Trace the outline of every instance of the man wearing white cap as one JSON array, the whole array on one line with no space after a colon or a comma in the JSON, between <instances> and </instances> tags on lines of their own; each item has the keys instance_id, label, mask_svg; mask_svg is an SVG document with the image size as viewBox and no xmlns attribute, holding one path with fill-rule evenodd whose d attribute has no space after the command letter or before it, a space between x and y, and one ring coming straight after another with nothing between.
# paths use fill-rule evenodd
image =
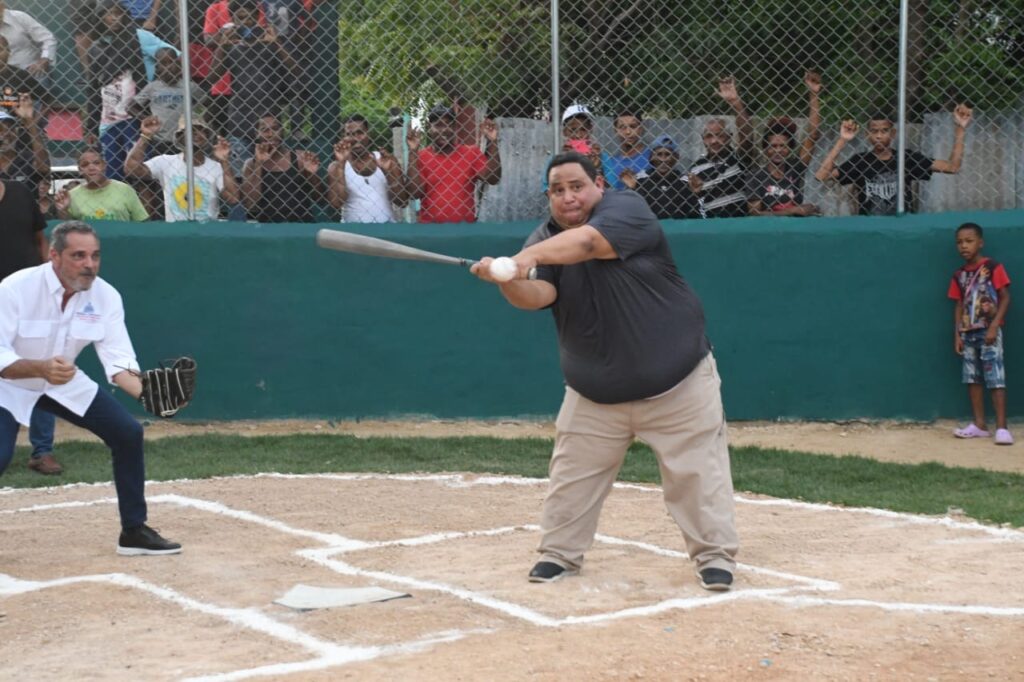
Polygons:
<instances>
[{"instance_id":1,"label":"man wearing white cap","mask_svg":"<svg viewBox=\"0 0 1024 682\"><path fill-rule=\"evenodd\" d=\"M601 169L601 147L593 138L593 132L595 124L595 117L588 107L582 104L573 104L565 109L562 115L562 152L576 152L587 156L597 168ZM544 170L542 181L542 188L547 191L547 163Z\"/></svg>"}]
</instances>

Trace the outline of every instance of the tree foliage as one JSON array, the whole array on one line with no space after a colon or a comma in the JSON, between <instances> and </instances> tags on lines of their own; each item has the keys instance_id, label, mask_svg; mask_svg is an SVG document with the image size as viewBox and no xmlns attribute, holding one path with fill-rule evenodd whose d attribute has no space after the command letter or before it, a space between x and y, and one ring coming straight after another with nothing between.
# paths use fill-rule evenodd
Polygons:
<instances>
[{"instance_id":1,"label":"tree foliage","mask_svg":"<svg viewBox=\"0 0 1024 682\"><path fill-rule=\"evenodd\" d=\"M760 115L800 114L807 103L802 78L806 69L820 70L825 80L824 115L830 121L880 110L894 113L898 85L899 3L895 0L724 0L716 4L677 0L561 0L560 5L560 49L562 104L583 100L605 115L626 107L661 116L682 117L723 110L714 88L717 77L734 75L751 110ZM550 97L550 6L547 0L383 0L377 3L352 3L342 7L340 25L341 84L344 107L381 111L392 105L407 108L451 97L453 83L460 96L498 116L531 116L546 107ZM964 99L984 111L1019 107L1020 86L1024 79L1024 7L1019 0L912 0L908 101L914 118Z\"/></svg>"}]
</instances>

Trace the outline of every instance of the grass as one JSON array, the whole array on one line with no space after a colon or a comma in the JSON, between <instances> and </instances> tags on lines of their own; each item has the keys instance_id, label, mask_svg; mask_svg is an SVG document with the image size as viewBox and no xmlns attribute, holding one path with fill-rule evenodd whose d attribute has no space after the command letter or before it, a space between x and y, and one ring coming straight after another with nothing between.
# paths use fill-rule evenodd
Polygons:
<instances>
[{"instance_id":1,"label":"grass","mask_svg":"<svg viewBox=\"0 0 1024 682\"><path fill-rule=\"evenodd\" d=\"M228 435L172 437L147 442L147 479L166 480L266 472L299 473L348 472L406 473L463 471L544 478L552 444L548 439L504 439L485 437L431 438L360 438L344 435L304 435L247 437ZM949 507L958 507L971 517L985 522L1024 527L1024 475L944 466L935 462L913 465L877 461L857 456L839 457L752 447L732 448L732 467L736 490L806 501L881 508L920 514L944 514ZM92 442L64 442L58 449L67 471L59 477L43 477L26 469L27 448L20 448L0 484L11 487L40 487L77 482L100 482L112 479L108 452L103 444ZM655 458L647 446L634 443L619 476L620 480L657 483L659 479Z\"/></svg>"}]
</instances>

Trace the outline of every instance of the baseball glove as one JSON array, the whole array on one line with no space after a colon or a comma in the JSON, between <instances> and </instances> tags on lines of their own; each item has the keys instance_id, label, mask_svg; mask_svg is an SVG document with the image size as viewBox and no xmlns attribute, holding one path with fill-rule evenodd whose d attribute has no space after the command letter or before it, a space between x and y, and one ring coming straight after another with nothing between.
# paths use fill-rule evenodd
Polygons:
<instances>
[{"instance_id":1,"label":"baseball glove","mask_svg":"<svg viewBox=\"0 0 1024 682\"><path fill-rule=\"evenodd\" d=\"M169 366L162 362L159 368L147 370L140 375L142 390L139 400L145 410L155 416L163 418L173 417L178 411L190 403L194 395L197 364L193 358L186 356L167 362Z\"/></svg>"}]
</instances>

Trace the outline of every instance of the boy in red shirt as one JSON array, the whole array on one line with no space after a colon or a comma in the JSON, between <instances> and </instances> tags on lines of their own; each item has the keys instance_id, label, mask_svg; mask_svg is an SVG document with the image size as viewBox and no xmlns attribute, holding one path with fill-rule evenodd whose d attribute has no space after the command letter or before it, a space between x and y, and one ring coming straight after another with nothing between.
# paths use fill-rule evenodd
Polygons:
<instances>
[{"instance_id":1,"label":"boy in red shirt","mask_svg":"<svg viewBox=\"0 0 1024 682\"><path fill-rule=\"evenodd\" d=\"M420 223L456 223L476 221L475 191L478 180L494 185L500 181L502 169L498 148L497 126L493 120L485 119L481 125L481 131L488 142L486 153L474 146L457 144L456 114L447 107L437 106L428 113L432 146L420 150L421 133L411 129L408 135L409 163L407 173L409 194L414 198L421 199Z\"/></svg>"},{"instance_id":2,"label":"boy in red shirt","mask_svg":"<svg viewBox=\"0 0 1024 682\"><path fill-rule=\"evenodd\" d=\"M1013 445L1013 437L1007 428L1004 356L1001 328L1010 303L1009 278L1002 264L980 254L984 244L982 227L974 223L964 223L956 231L957 248L966 264L955 272L949 287L948 296L955 301L954 330L954 348L963 358L962 382L967 384L974 417L974 422L953 432L958 438L975 438L988 437L984 407L984 386L989 389L996 417L995 443L999 445Z\"/></svg>"}]
</instances>

